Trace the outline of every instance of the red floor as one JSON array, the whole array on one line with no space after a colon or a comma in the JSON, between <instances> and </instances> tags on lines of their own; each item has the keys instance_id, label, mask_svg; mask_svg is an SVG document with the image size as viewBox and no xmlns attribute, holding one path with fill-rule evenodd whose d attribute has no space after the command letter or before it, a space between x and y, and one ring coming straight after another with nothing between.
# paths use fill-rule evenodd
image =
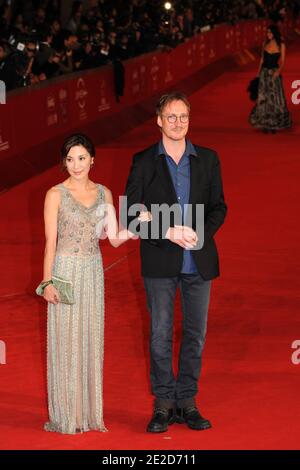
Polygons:
<instances>
[{"instance_id":1,"label":"red floor","mask_svg":"<svg viewBox=\"0 0 300 470\"><path fill-rule=\"evenodd\" d=\"M285 74L286 95L293 114L294 126L292 131L267 136L248 127L247 117L251 107L245 89L256 68L251 66L234 73L226 73L190 97L192 103L191 138L196 143L215 148L221 157L226 198L229 206L228 219L217 237L221 257L222 275L213 285L208 332L198 404L204 415L211 419L214 428L200 434L181 425L172 425L167 433L156 435L144 433L152 405L148 377L148 317L139 269L138 242L133 241L118 249L102 244L106 273L106 327L104 392L105 422L110 432L103 434L92 432L71 437L43 432L43 424L47 417L45 381L45 304L30 293L41 278L43 242L42 205L46 189L62 179L57 167L13 189L0 197L1 219L1 235L0 254L2 260L0 294L1 298L0 339L7 345L7 365L0 365L0 449L299 449L300 383L300 367L291 363L291 343L300 337L300 271L299 226L300 106L291 106L291 81L300 78L299 54L295 46L290 49ZM116 198L123 190L132 153L160 138L154 122L149 121L106 147L99 148L93 179L111 187ZM180 331L180 309L177 310L175 351L178 352L178 339Z\"/></svg>"}]
</instances>

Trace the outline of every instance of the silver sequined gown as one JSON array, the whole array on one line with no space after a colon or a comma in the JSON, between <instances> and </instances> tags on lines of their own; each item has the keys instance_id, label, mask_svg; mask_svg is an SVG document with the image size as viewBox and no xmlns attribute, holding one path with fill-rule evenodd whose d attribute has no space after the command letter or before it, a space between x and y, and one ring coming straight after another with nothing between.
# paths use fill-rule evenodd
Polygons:
<instances>
[{"instance_id":1,"label":"silver sequined gown","mask_svg":"<svg viewBox=\"0 0 300 470\"><path fill-rule=\"evenodd\" d=\"M58 215L58 230L57 249L52 272L65 279L73 281L75 300L73 305L60 304L55 305L48 303L47 338L47 364L49 421L45 425L45 430L70 434L91 430L106 431L103 420L102 382L104 334L104 288L102 259L98 241L98 237L101 232L105 213L104 188L98 184L98 194L96 202L88 208L76 200L64 185L60 183L57 187L61 192L61 204Z\"/></svg>"}]
</instances>

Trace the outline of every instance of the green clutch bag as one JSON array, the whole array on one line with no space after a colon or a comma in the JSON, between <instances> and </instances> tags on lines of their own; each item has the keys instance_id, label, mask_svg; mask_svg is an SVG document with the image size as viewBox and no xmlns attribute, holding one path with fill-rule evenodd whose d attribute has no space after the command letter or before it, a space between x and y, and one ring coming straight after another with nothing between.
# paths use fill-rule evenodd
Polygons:
<instances>
[{"instance_id":1,"label":"green clutch bag","mask_svg":"<svg viewBox=\"0 0 300 470\"><path fill-rule=\"evenodd\" d=\"M69 304L73 304L75 303L73 290L73 285L72 281L69 281L64 279L57 276L52 276L52 277L51 281L43 282L45 283L40 283L36 290L36 294L42 296L44 295L44 291L45 287L49 284L53 284L59 293L61 303Z\"/></svg>"}]
</instances>

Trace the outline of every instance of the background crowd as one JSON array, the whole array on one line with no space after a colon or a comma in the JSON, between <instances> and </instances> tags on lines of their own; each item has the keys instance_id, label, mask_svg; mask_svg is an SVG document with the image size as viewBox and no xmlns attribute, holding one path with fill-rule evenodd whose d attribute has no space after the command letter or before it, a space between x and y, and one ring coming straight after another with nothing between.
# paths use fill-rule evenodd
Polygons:
<instances>
[{"instance_id":1,"label":"background crowd","mask_svg":"<svg viewBox=\"0 0 300 470\"><path fill-rule=\"evenodd\" d=\"M125 2L120 0L74 1L65 19L62 14L62 2L58 0L21 1L0 2L0 80L4 81L8 90L33 84L59 75L101 66L122 61L160 48L173 48L197 34L223 23L234 24L238 21L261 18L268 18L273 22L281 22L287 14L298 16L300 9L300 0L233 0L229 1L217 0L173 0L166 2L159 0L129 0Z\"/></svg>"}]
</instances>

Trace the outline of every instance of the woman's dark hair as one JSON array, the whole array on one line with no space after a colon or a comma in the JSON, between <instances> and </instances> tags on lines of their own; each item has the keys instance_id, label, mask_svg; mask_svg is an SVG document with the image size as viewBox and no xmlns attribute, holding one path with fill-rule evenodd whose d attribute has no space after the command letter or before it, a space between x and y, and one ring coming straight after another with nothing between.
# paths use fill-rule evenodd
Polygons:
<instances>
[{"instance_id":1,"label":"woman's dark hair","mask_svg":"<svg viewBox=\"0 0 300 470\"><path fill-rule=\"evenodd\" d=\"M279 48L280 48L282 41L281 33L276 25L271 25L266 29L269 30L270 30L273 35L274 39L276 42ZM267 42L269 42L268 40Z\"/></svg>"},{"instance_id":2,"label":"woman's dark hair","mask_svg":"<svg viewBox=\"0 0 300 470\"><path fill-rule=\"evenodd\" d=\"M89 137L83 134L74 134L66 138L61 148L61 163L63 170L65 167L65 161L68 154L72 147L77 146L81 146L85 148L90 155L91 157L95 157L95 149L94 145Z\"/></svg>"}]
</instances>

